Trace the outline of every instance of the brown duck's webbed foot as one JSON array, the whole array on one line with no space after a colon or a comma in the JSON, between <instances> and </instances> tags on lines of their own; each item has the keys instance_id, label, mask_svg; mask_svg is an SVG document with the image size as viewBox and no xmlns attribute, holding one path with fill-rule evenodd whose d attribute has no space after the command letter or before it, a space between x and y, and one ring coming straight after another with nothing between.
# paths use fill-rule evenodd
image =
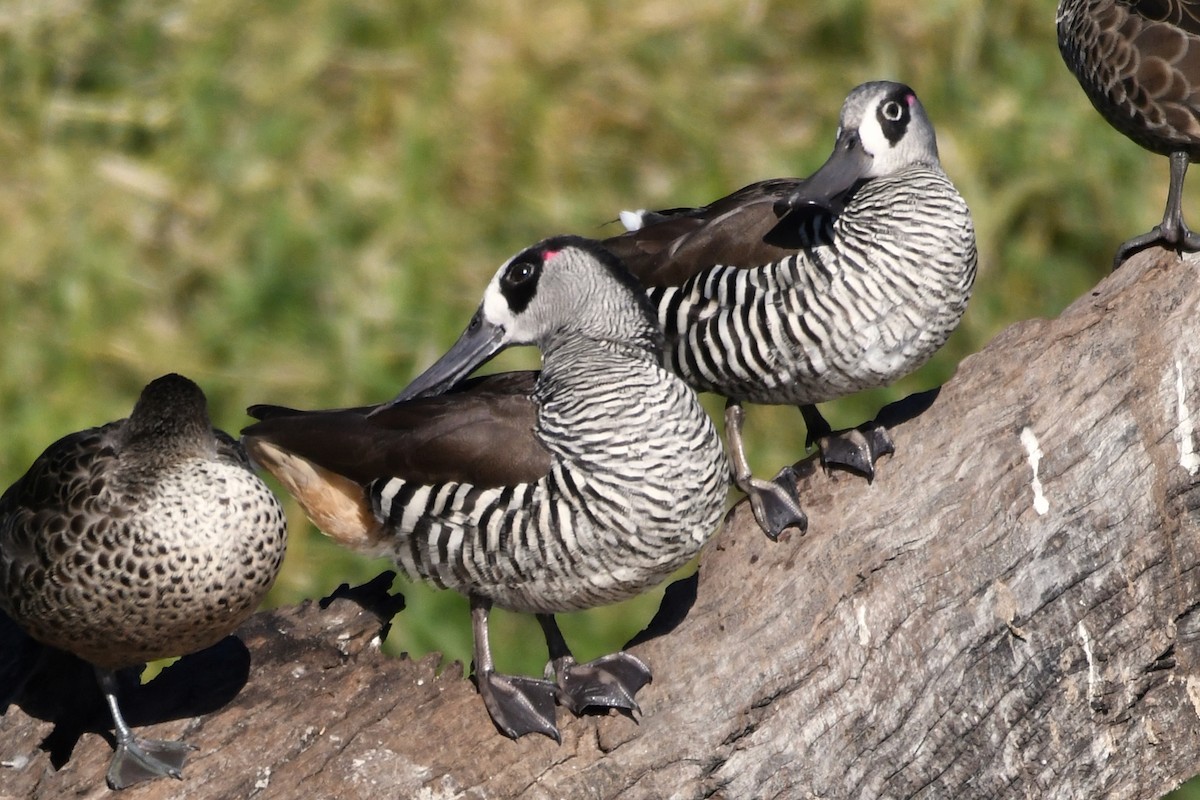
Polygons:
<instances>
[{"instance_id":1,"label":"brown duck's webbed foot","mask_svg":"<svg viewBox=\"0 0 1200 800\"><path fill-rule=\"evenodd\" d=\"M835 432L814 405L800 406L808 430L806 445L815 445L820 449L822 463L827 467L835 466L861 474L870 480L874 478L876 461L884 455L893 454L895 450L894 444L886 428L871 420L855 428Z\"/></svg>"},{"instance_id":2,"label":"brown duck's webbed foot","mask_svg":"<svg viewBox=\"0 0 1200 800\"><path fill-rule=\"evenodd\" d=\"M120 790L146 780L162 777L182 778L182 768L188 754L196 749L187 743L136 738L122 716L117 703L117 684L113 671L96 668L97 677L114 721L116 744L116 750L106 776L108 784L113 790Z\"/></svg>"},{"instance_id":3,"label":"brown duck's webbed foot","mask_svg":"<svg viewBox=\"0 0 1200 800\"><path fill-rule=\"evenodd\" d=\"M551 681L518 676L503 675L495 672L488 636L488 618L491 602L473 595L471 599L476 684L485 706L494 724L501 733L514 739L529 733L539 733L561 743L561 737L556 726L555 716L558 687Z\"/></svg>"},{"instance_id":4,"label":"brown duck's webbed foot","mask_svg":"<svg viewBox=\"0 0 1200 800\"><path fill-rule=\"evenodd\" d=\"M578 664L567 646L552 614L537 615L546 637L550 658L546 671L546 678L555 677L559 694L559 701L576 715L580 715L590 708L613 708L629 713L641 711L635 699L637 692L652 680L651 671L645 663L632 654L621 652L600 657L584 664Z\"/></svg>"},{"instance_id":5,"label":"brown duck's webbed foot","mask_svg":"<svg viewBox=\"0 0 1200 800\"><path fill-rule=\"evenodd\" d=\"M1182 251L1200 251L1200 236L1189 229L1183 220L1182 211L1182 192L1186 173L1189 163L1188 153L1179 150L1170 155L1170 183L1167 201L1162 222L1150 231L1125 242L1119 247L1114 258L1112 270L1116 270L1134 253L1153 245L1160 244Z\"/></svg>"},{"instance_id":6,"label":"brown duck's webbed foot","mask_svg":"<svg viewBox=\"0 0 1200 800\"><path fill-rule=\"evenodd\" d=\"M727 403L725 414L725 430L730 459L732 463L734 482L748 497L757 522L766 535L773 540L778 540L786 529L796 527L802 534L807 528L807 516L800 507L796 486L798 477L792 467L784 467L770 482L753 477L745 454L742 433L744 411L740 404L732 400Z\"/></svg>"}]
</instances>

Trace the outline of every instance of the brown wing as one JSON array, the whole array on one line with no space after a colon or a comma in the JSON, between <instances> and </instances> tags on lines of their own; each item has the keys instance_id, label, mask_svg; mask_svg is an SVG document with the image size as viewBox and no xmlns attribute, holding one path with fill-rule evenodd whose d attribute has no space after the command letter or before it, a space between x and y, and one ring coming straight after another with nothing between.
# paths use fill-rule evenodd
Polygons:
<instances>
[{"instance_id":1,"label":"brown wing","mask_svg":"<svg viewBox=\"0 0 1200 800\"><path fill-rule=\"evenodd\" d=\"M1186 150L1194 160L1200 155L1200 3L1177 0L1118 0L1110 3L1093 0L1078 5L1059 20L1059 44L1063 57L1097 110L1118 130L1148 150L1165 155L1177 150Z\"/></svg>"},{"instance_id":2,"label":"brown wing","mask_svg":"<svg viewBox=\"0 0 1200 800\"><path fill-rule=\"evenodd\" d=\"M72 544L79 538L81 529L108 511L96 501L109 472L116 467L115 444L124 420L66 435L52 444L37 458L24 475L7 489L0 498L0 573L7 569L25 569L46 560L38 550L38 540L44 538L44 529L58 531L58 539ZM6 575L0 574L0 589L4 584ZM87 524L80 524L76 517L87 520Z\"/></svg>"},{"instance_id":3,"label":"brown wing","mask_svg":"<svg viewBox=\"0 0 1200 800\"><path fill-rule=\"evenodd\" d=\"M1200 36L1200 0L1120 0L1123 4L1128 6L1141 16L1149 20L1168 23L1190 34Z\"/></svg>"},{"instance_id":4,"label":"brown wing","mask_svg":"<svg viewBox=\"0 0 1200 800\"><path fill-rule=\"evenodd\" d=\"M62 594L60 586L70 584L70 574L82 568L65 554L78 549L80 540L112 524L103 488L117 465L115 446L125 420L65 435L46 449L20 478L0 496L0 607L18 619L26 619L24 605L36 602L51 573L56 573L50 592ZM53 642L53 631L43 631L38 637ZM37 591L21 591L22 586L37 587Z\"/></svg>"},{"instance_id":5,"label":"brown wing","mask_svg":"<svg viewBox=\"0 0 1200 800\"><path fill-rule=\"evenodd\" d=\"M621 259L632 273L647 287L680 285L698 272L717 264L751 268L776 261L797 251L802 245L802 219L794 213L783 217L776 209L776 203L787 198L805 185L805 179L781 178L751 184L702 208L671 210L654 214L643 228L606 239L603 244Z\"/></svg>"},{"instance_id":6,"label":"brown wing","mask_svg":"<svg viewBox=\"0 0 1200 800\"><path fill-rule=\"evenodd\" d=\"M513 372L479 378L465 382L447 395L415 399L370 415L376 407L305 412L274 406L253 406L248 412L260 421L243 430L243 438L264 441L365 486L377 478L399 477L424 483L460 481L490 488L536 481L548 473L552 458L535 434L537 408L532 398L537 372Z\"/></svg>"}]
</instances>

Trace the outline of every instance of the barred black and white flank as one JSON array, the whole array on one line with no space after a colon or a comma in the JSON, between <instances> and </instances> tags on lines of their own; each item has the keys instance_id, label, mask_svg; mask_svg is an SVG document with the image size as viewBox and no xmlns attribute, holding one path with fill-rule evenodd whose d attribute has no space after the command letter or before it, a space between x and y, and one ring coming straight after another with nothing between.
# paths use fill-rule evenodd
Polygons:
<instances>
[{"instance_id":1,"label":"barred black and white flank","mask_svg":"<svg viewBox=\"0 0 1200 800\"><path fill-rule=\"evenodd\" d=\"M582 665L574 663L551 615L620 601L659 583L695 555L720 522L730 473L717 433L689 386L662 366L662 336L642 288L613 256L592 241L558 236L518 254L499 270L467 330L451 350L391 403L372 409L300 413L273 407L253 407L250 413L263 420L243 432L252 457L281 480L324 532L358 549L391 557L408 575L465 593L472 599L479 689L496 725L511 737L534 731L558 738L553 712L556 697L577 712L590 705L635 709L634 695L651 675L633 655L619 653ZM547 635L556 682L495 674L487 640L487 614L491 605L537 614ZM507 373L458 384L462 378L505 346L536 343L544 356L542 373Z\"/></svg>"},{"instance_id":2,"label":"barred black and white flank","mask_svg":"<svg viewBox=\"0 0 1200 800\"><path fill-rule=\"evenodd\" d=\"M1157 244L1190 251L1200 250L1200 235L1187 228L1182 216L1182 192L1188 164L1200 158L1200 4L1192 0L1059 0L1056 17L1057 36L1061 54L1095 108L1112 126L1144 148L1170 158L1170 185L1162 222L1151 230L1121 244L1114 259L1114 270L1134 251Z\"/></svg>"},{"instance_id":3,"label":"barred black and white flank","mask_svg":"<svg viewBox=\"0 0 1200 800\"><path fill-rule=\"evenodd\" d=\"M940 166L933 128L913 90L895 82L871 82L853 89L843 106L834 151L821 169L807 179L778 179L749 186L706 207L636 215L628 220L637 228L605 242L647 286L667 339L667 364L693 386L731 398L726 424L740 487L749 493L761 526L774 537L787 526L804 524L789 469L772 482L753 480L741 452L741 401L802 405L811 440L820 440L824 459L872 475L874 459L892 448L885 431L873 425L848 437L832 437L814 404L890 383L920 367L943 345L962 317L973 286L977 261L974 230L968 207Z\"/></svg>"}]
</instances>

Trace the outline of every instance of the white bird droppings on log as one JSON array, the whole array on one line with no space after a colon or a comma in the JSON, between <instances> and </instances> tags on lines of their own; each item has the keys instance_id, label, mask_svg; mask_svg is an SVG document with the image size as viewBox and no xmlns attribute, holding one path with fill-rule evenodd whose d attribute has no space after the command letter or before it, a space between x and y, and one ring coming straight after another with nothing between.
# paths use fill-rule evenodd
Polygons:
<instances>
[{"instance_id":1,"label":"white bird droppings on log","mask_svg":"<svg viewBox=\"0 0 1200 800\"><path fill-rule=\"evenodd\" d=\"M1043 486L1039 477L1039 466L1043 455L1037 438L1030 427L1024 427L1021 432L1020 437L1022 443L1027 451L1029 463L1033 474L1031 486L1034 494L1033 508L1040 515L1045 515L1049 509L1049 502L1044 493Z\"/></svg>"}]
</instances>

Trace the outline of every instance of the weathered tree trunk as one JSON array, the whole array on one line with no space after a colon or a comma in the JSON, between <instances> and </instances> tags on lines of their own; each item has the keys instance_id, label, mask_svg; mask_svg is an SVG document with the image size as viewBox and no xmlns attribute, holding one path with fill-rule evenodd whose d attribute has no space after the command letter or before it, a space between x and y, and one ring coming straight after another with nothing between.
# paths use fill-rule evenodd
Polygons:
<instances>
[{"instance_id":1,"label":"weathered tree trunk","mask_svg":"<svg viewBox=\"0 0 1200 800\"><path fill-rule=\"evenodd\" d=\"M1029 321L1012 327L967 361L922 414L893 428L897 453L882 463L875 482L808 469L801 486L811 533L775 544L762 537L743 503L707 549L691 613L673 631L633 648L654 669L655 681L638 696L644 713L636 724L623 716L573 718L562 710L563 745L532 735L514 743L496 733L470 683L454 670L435 677L433 663L386 658L377 648L378 621L347 600L259 614L239 633L253 659L248 681L234 700L212 713L151 726L140 733L196 743L183 783L161 780L127 790L125 798L638 797L1159 797L1200 768L1200 434L1200 261L1152 251L1134 259L1054 321ZM58 771L38 746L54 726L26 715L26 704L9 708L0 729L0 798L99 795L112 747L100 736L83 735ZM231 644L228 667L205 666L177 682L203 694L195 681L219 673L237 685L245 654ZM177 697L154 710L161 719L195 711Z\"/></svg>"}]
</instances>

